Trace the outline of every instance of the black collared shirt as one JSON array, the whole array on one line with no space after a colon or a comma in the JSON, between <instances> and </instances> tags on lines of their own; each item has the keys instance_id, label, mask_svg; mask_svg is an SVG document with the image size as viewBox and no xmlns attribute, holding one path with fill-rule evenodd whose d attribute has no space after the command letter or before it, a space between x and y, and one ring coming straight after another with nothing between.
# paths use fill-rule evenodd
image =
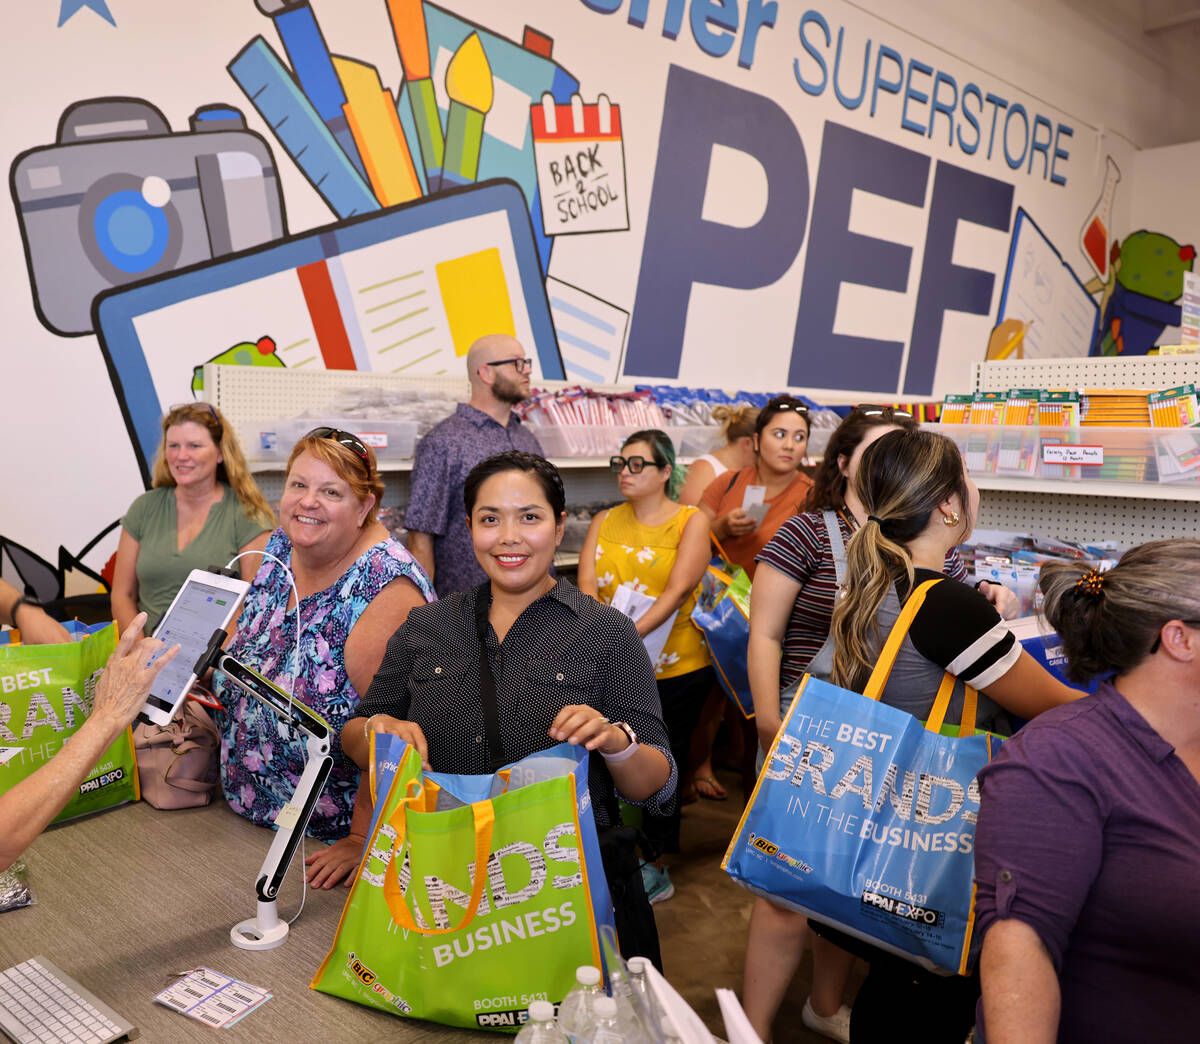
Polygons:
<instances>
[{"instance_id":1,"label":"black collared shirt","mask_svg":"<svg viewBox=\"0 0 1200 1044\"><path fill-rule=\"evenodd\" d=\"M642 804L651 812L666 813L673 805L678 773L670 752L652 665L631 620L618 610L594 600L563 579L552 590L528 606L514 622L501 644L489 624L487 646L495 683L505 761L510 763L554 745L547 731L561 708L574 704L593 706L612 721L627 721L642 742L661 751L671 766L667 784ZM480 652L475 620L476 588L413 609L389 641L383 661L357 712L364 717L382 713L418 724L426 737L432 770L460 774L490 773L489 752L480 695ZM598 828L620 822L615 787L603 757L594 754L589 760L589 786Z\"/></svg>"}]
</instances>

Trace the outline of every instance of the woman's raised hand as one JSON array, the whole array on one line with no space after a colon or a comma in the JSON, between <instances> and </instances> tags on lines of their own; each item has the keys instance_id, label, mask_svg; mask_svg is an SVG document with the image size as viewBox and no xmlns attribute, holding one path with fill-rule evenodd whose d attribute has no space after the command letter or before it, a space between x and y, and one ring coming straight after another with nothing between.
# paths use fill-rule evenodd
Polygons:
<instances>
[{"instance_id":1,"label":"woman's raised hand","mask_svg":"<svg viewBox=\"0 0 1200 1044\"><path fill-rule=\"evenodd\" d=\"M427 741L420 726L411 721L398 719L388 715L376 714L367 720L368 734L376 732L394 735L402 739L416 749L421 759L422 767L427 771L432 770L428 758Z\"/></svg>"}]
</instances>

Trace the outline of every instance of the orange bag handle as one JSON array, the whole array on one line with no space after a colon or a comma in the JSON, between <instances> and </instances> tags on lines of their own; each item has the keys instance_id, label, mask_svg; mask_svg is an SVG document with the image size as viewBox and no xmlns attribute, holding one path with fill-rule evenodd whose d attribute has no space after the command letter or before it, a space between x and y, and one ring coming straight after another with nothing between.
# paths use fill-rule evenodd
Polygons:
<instances>
[{"instance_id":1,"label":"orange bag handle","mask_svg":"<svg viewBox=\"0 0 1200 1044\"><path fill-rule=\"evenodd\" d=\"M407 814L411 806L424 801L424 788L418 780L410 780L406 787L407 792L389 819L389 823L396 831L389 864L384 877L383 893L394 921L404 929L426 936L440 935L460 931L469 926L476 916L483 895L495 816L494 807L490 800L472 803L471 807L473 816L475 839L475 869L470 900L462 921L456 926L444 928L424 928L418 925L406 902L399 880L399 866L407 832Z\"/></svg>"}]
</instances>

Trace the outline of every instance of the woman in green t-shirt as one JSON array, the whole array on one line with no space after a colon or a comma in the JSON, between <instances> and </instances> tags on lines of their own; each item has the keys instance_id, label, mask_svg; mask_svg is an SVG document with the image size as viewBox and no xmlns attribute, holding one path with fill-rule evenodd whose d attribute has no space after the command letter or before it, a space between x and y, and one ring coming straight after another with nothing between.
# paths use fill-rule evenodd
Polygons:
<instances>
[{"instance_id":1,"label":"woman in green t-shirt","mask_svg":"<svg viewBox=\"0 0 1200 1044\"><path fill-rule=\"evenodd\" d=\"M192 569L223 565L239 552L264 549L276 518L253 479L235 436L215 407L198 401L174 407L162 419L163 438L153 466L153 488L135 500L123 519L111 594L113 616L123 631L138 611L147 611L146 633L151 633ZM250 580L262 562L257 555L240 560L241 576Z\"/></svg>"}]
</instances>

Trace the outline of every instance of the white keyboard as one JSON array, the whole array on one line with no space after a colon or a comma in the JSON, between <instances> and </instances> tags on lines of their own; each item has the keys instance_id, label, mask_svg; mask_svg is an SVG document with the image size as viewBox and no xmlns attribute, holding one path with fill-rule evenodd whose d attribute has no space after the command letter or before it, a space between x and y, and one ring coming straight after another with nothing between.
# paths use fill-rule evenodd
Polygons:
<instances>
[{"instance_id":1,"label":"white keyboard","mask_svg":"<svg viewBox=\"0 0 1200 1044\"><path fill-rule=\"evenodd\" d=\"M138 1036L137 1029L44 957L37 956L0 972L0 1030L19 1044L108 1044L113 1041L132 1040Z\"/></svg>"}]
</instances>

